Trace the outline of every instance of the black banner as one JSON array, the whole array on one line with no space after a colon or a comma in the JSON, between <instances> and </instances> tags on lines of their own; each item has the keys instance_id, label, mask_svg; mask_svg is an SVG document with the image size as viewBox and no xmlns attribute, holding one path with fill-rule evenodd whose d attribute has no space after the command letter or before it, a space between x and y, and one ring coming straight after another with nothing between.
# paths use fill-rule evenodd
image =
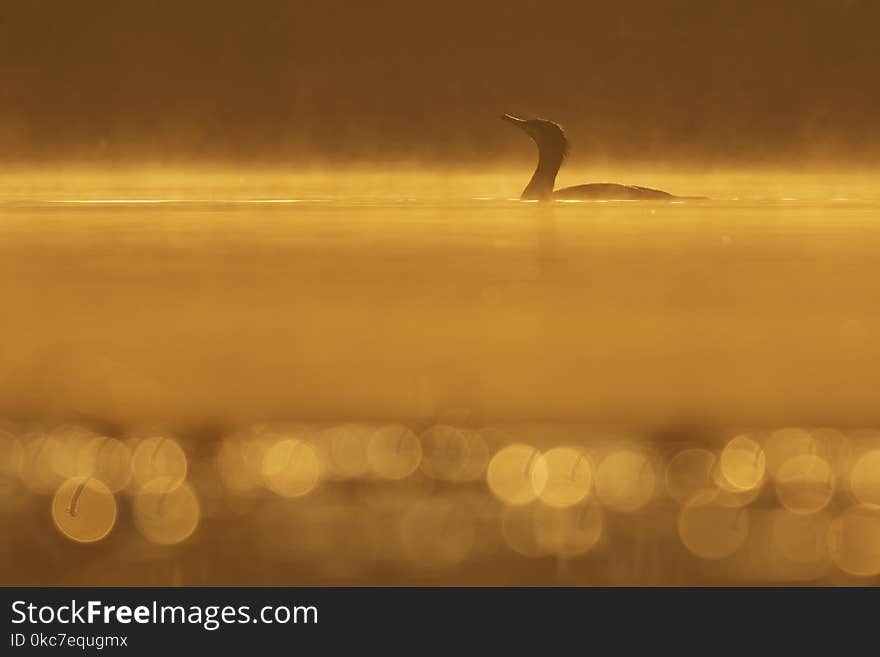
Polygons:
<instances>
[{"instance_id":1,"label":"black banner","mask_svg":"<svg viewBox=\"0 0 880 657\"><path fill-rule=\"evenodd\" d=\"M868 589L727 589L445 588L8 588L2 590L6 632L3 653L12 655L40 650L140 654L200 650L245 651L366 649L399 652L450 650L464 653L478 646L540 650L542 654L560 649L592 652L610 644L618 650L657 649L688 645L713 649L752 638L752 649L774 637L791 642L816 642L826 634L834 644L873 627L872 594Z\"/></svg>"}]
</instances>

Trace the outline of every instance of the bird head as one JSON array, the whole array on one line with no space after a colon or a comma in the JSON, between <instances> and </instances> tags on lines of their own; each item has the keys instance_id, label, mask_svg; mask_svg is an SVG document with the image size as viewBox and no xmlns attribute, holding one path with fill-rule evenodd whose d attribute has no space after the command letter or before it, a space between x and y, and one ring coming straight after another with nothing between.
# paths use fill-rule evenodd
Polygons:
<instances>
[{"instance_id":1,"label":"bird head","mask_svg":"<svg viewBox=\"0 0 880 657\"><path fill-rule=\"evenodd\" d=\"M558 152L564 158L568 152L568 141L562 128L555 122L543 119L522 119L509 114L503 114L502 119L517 126L530 136L538 147L540 152Z\"/></svg>"}]
</instances>

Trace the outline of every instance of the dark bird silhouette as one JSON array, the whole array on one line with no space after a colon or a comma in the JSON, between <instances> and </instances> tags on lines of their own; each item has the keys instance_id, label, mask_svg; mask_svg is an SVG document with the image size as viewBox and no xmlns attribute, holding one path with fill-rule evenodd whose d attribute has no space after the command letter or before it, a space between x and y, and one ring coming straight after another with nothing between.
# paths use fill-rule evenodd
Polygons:
<instances>
[{"instance_id":1,"label":"dark bird silhouette","mask_svg":"<svg viewBox=\"0 0 880 657\"><path fill-rule=\"evenodd\" d=\"M644 187L612 183L590 183L554 190L556 176L568 152L568 142L563 130L557 123L542 119L525 120L505 113L502 118L522 129L537 144L539 155L537 166L531 179L521 196L521 200L563 200L567 199L618 200L672 200L680 198L698 198L696 197L678 197L664 191Z\"/></svg>"}]
</instances>

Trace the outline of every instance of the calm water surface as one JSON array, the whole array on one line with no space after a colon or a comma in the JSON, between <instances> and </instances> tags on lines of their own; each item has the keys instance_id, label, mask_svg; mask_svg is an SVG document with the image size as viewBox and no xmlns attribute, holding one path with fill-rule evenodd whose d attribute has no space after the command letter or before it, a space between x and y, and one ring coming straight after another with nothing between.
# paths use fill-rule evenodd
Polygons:
<instances>
[{"instance_id":1,"label":"calm water surface","mask_svg":"<svg viewBox=\"0 0 880 657\"><path fill-rule=\"evenodd\" d=\"M0 353L0 411L16 415L75 412L107 418L199 421L230 417L349 416L428 418L450 413L471 418L548 417L655 422L672 419L857 423L875 420L880 342L877 274L880 249L880 204L870 198L712 200L676 203L608 202L533 204L495 197L417 198L304 196L204 200L205 190L173 190L177 196L134 198L130 188L121 199L66 189L50 198L7 198L0 210L0 301L6 316Z\"/></svg>"}]
</instances>

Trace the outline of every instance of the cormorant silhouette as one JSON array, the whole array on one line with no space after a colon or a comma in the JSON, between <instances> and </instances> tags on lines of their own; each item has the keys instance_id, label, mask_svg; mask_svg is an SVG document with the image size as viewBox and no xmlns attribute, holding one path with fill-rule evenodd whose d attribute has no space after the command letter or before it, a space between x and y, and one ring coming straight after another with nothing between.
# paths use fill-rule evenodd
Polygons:
<instances>
[{"instance_id":1,"label":"cormorant silhouette","mask_svg":"<svg viewBox=\"0 0 880 657\"><path fill-rule=\"evenodd\" d=\"M538 146L539 157L536 169L529 183L521 195L521 200L563 200L567 199L618 200L673 200L679 198L697 198L695 197L678 197L664 191L644 187L612 183L590 183L554 190L555 180L561 165L568 153L568 142L563 130L557 123L542 119L525 120L505 113L502 118L525 131Z\"/></svg>"}]
</instances>

